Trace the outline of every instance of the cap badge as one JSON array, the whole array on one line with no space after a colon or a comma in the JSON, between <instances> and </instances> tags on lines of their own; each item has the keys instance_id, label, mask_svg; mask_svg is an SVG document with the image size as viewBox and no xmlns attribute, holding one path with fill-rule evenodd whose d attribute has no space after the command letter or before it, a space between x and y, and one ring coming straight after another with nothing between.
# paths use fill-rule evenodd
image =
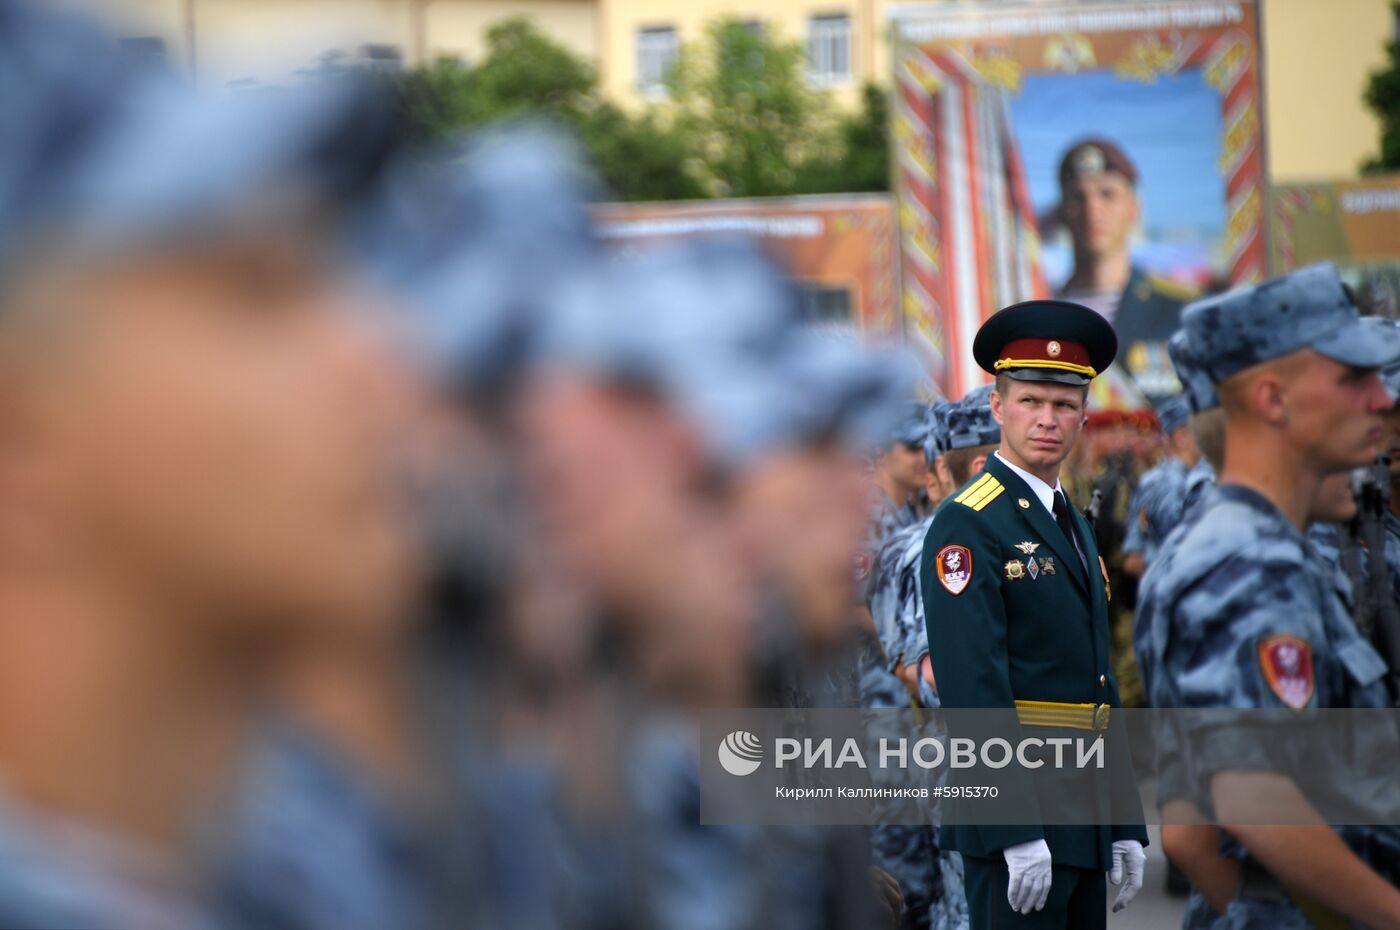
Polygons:
<instances>
[{"instance_id":1,"label":"cap badge","mask_svg":"<svg viewBox=\"0 0 1400 930\"><path fill-rule=\"evenodd\" d=\"M1046 353L1052 358L1058 357L1061 353L1062 349L1061 345L1058 341L1050 340L1046 346Z\"/></svg>"},{"instance_id":2,"label":"cap badge","mask_svg":"<svg viewBox=\"0 0 1400 930\"><path fill-rule=\"evenodd\" d=\"M1104 173L1107 162L1105 154L1100 148L1090 145L1082 148L1073 158L1073 167L1076 177L1092 176Z\"/></svg>"}]
</instances>

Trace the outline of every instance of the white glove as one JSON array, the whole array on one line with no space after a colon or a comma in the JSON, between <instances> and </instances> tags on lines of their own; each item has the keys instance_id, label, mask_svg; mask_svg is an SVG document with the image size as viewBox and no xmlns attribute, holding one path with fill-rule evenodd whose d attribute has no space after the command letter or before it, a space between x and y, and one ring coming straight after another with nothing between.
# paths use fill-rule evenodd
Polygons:
<instances>
[{"instance_id":1,"label":"white glove","mask_svg":"<svg viewBox=\"0 0 1400 930\"><path fill-rule=\"evenodd\" d=\"M1047 901L1052 882L1051 854L1045 839L1037 839L1003 849L1003 854L1008 867L1009 876L1007 897L1012 908L1023 915L1042 909Z\"/></svg>"},{"instance_id":2,"label":"white glove","mask_svg":"<svg viewBox=\"0 0 1400 930\"><path fill-rule=\"evenodd\" d=\"M1112 864L1109 879L1113 885L1124 884L1113 904L1112 910L1115 914L1127 907L1137 895L1143 885L1146 856L1141 843L1135 840L1120 840L1112 843ZM1126 882L1123 881L1126 872Z\"/></svg>"}]
</instances>

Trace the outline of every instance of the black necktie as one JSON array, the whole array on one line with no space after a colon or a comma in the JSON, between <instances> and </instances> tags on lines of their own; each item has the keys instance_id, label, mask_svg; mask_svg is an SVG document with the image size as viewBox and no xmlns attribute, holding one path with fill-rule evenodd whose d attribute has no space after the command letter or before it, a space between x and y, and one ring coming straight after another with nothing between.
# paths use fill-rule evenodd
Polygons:
<instances>
[{"instance_id":1,"label":"black necktie","mask_svg":"<svg viewBox=\"0 0 1400 930\"><path fill-rule=\"evenodd\" d=\"M1054 493L1053 506L1053 511L1057 523L1078 556L1082 566L1087 574L1087 561L1078 543L1068 505L1062 491L1056 489Z\"/></svg>"}]
</instances>

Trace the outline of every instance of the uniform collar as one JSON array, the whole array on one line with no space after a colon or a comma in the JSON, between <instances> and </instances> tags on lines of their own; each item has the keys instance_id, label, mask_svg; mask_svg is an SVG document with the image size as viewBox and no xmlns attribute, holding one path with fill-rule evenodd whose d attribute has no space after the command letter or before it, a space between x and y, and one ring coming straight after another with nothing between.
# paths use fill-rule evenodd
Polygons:
<instances>
[{"instance_id":1,"label":"uniform collar","mask_svg":"<svg viewBox=\"0 0 1400 930\"><path fill-rule=\"evenodd\" d=\"M1054 515L1054 494L1062 489L1057 477L1056 484L1052 487L1040 478L1010 462L997 451L993 453L999 462L1023 480L1043 505L1047 511Z\"/></svg>"}]
</instances>

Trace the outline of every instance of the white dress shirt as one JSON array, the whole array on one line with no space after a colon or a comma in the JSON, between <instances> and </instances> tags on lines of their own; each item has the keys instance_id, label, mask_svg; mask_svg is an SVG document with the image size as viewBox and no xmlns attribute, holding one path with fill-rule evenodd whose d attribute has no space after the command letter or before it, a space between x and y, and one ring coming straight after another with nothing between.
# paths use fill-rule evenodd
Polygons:
<instances>
[{"instance_id":1,"label":"white dress shirt","mask_svg":"<svg viewBox=\"0 0 1400 930\"><path fill-rule=\"evenodd\" d=\"M993 453L1000 462L1023 479L1053 518L1054 514L1054 493L1063 491L1058 478L1053 488L1040 478L1010 462L997 451Z\"/></svg>"}]
</instances>

